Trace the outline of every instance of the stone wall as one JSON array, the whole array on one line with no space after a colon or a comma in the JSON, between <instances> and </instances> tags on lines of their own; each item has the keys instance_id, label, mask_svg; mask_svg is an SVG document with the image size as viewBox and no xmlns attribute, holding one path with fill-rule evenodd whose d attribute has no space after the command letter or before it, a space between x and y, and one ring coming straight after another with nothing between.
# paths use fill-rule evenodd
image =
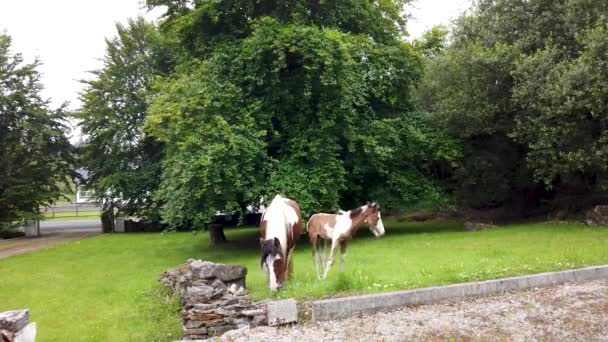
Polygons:
<instances>
[{"instance_id":1,"label":"stone wall","mask_svg":"<svg viewBox=\"0 0 608 342\"><path fill-rule=\"evenodd\" d=\"M30 323L29 319L29 310L18 310L16 311L9 311L0 313L0 341L5 342L34 342L36 334L36 323Z\"/></svg>"},{"instance_id":2,"label":"stone wall","mask_svg":"<svg viewBox=\"0 0 608 342\"><path fill-rule=\"evenodd\" d=\"M243 327L253 327L266 324L266 312L264 303L253 303L246 290L246 276L247 270L244 266L219 264L206 261L189 259L186 263L169 270L161 275L161 281L181 298L183 308L182 313L184 340L203 339L220 335L227 331Z\"/></svg>"}]
</instances>

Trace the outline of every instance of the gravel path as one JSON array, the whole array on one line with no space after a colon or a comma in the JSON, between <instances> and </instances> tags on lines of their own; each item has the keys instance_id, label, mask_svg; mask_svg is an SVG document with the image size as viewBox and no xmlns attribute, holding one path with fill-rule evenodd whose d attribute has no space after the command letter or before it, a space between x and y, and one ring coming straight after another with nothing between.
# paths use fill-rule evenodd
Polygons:
<instances>
[{"instance_id":1,"label":"gravel path","mask_svg":"<svg viewBox=\"0 0 608 342\"><path fill-rule=\"evenodd\" d=\"M41 237L29 238L19 238L3 240L0 240L0 259L7 258L13 256L41 250L45 249L68 242L80 240L101 234L101 231L87 229L75 230L63 231L58 231L44 232L43 230Z\"/></svg>"},{"instance_id":2,"label":"gravel path","mask_svg":"<svg viewBox=\"0 0 608 342\"><path fill-rule=\"evenodd\" d=\"M539 289L473 300L455 304L443 304L409 307L402 310L389 313L381 313L337 321L322 322L317 325L309 323L291 327L274 328L264 327L231 331L221 336L221 341L355 341L527 341L608 341L608 280L604 280Z\"/></svg>"}]
</instances>

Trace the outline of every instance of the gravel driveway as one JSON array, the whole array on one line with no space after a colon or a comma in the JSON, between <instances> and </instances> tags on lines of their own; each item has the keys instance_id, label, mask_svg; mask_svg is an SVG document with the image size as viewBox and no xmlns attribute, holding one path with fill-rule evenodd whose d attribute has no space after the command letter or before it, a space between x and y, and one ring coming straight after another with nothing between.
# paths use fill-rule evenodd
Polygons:
<instances>
[{"instance_id":1,"label":"gravel driveway","mask_svg":"<svg viewBox=\"0 0 608 342\"><path fill-rule=\"evenodd\" d=\"M264 327L231 331L221 336L220 341L422 341L582 341L608 341L608 280L604 280L539 289L468 301L455 304L443 304L409 307L399 311L388 313L381 313L337 321L322 322L317 325L309 323L291 327L274 328Z\"/></svg>"}]
</instances>

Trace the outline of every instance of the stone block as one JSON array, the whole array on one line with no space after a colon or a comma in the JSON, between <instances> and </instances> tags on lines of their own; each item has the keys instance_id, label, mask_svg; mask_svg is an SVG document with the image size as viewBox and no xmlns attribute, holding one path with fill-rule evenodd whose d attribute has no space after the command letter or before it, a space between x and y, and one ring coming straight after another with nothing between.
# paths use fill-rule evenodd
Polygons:
<instances>
[{"instance_id":1,"label":"stone block","mask_svg":"<svg viewBox=\"0 0 608 342\"><path fill-rule=\"evenodd\" d=\"M202 328L188 329L184 328L183 330L185 335L203 335L207 334L207 328L203 327Z\"/></svg>"},{"instance_id":2,"label":"stone block","mask_svg":"<svg viewBox=\"0 0 608 342\"><path fill-rule=\"evenodd\" d=\"M37 331L37 328L36 323L31 323L16 333L15 337L14 338L14 342L35 342L36 335Z\"/></svg>"},{"instance_id":3,"label":"stone block","mask_svg":"<svg viewBox=\"0 0 608 342\"><path fill-rule=\"evenodd\" d=\"M236 328L235 326L227 325L222 325L224 326L220 326L212 327L208 328L208 334L211 336L218 336L230 330L232 330Z\"/></svg>"},{"instance_id":4,"label":"stone block","mask_svg":"<svg viewBox=\"0 0 608 342\"><path fill-rule=\"evenodd\" d=\"M29 310L16 310L14 311L9 311L0 313L0 330L7 330L13 332L18 332L29 324Z\"/></svg>"},{"instance_id":5,"label":"stone block","mask_svg":"<svg viewBox=\"0 0 608 342\"><path fill-rule=\"evenodd\" d=\"M202 327L204 323L200 321L193 320L189 320L184 323L184 328L187 329L197 329Z\"/></svg>"},{"instance_id":6,"label":"stone block","mask_svg":"<svg viewBox=\"0 0 608 342\"><path fill-rule=\"evenodd\" d=\"M297 314L297 302L293 299L289 299L285 300L273 301L267 304L267 315L268 325L273 326L277 326L282 324L293 323L297 322L298 315Z\"/></svg>"},{"instance_id":7,"label":"stone block","mask_svg":"<svg viewBox=\"0 0 608 342\"><path fill-rule=\"evenodd\" d=\"M265 310L261 309L255 309L251 310L243 310L242 313L243 315L248 316L254 316L263 315L265 314Z\"/></svg>"},{"instance_id":8,"label":"stone block","mask_svg":"<svg viewBox=\"0 0 608 342\"><path fill-rule=\"evenodd\" d=\"M246 277L247 270L244 266L238 265L217 264L212 262L197 260L195 260L190 263L190 268L198 278L205 279L217 278L224 282L231 282Z\"/></svg>"},{"instance_id":9,"label":"stone block","mask_svg":"<svg viewBox=\"0 0 608 342\"><path fill-rule=\"evenodd\" d=\"M125 231L125 219L121 217L117 217L115 220L115 224L114 231L117 233L124 233Z\"/></svg>"}]
</instances>

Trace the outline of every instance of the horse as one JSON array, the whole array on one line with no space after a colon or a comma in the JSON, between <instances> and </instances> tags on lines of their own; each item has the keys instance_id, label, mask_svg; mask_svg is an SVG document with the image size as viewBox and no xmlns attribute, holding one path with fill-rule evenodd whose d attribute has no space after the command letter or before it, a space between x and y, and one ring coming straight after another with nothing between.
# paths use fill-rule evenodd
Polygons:
<instances>
[{"instance_id":1,"label":"horse","mask_svg":"<svg viewBox=\"0 0 608 342\"><path fill-rule=\"evenodd\" d=\"M365 205L349 211L340 211L336 214L332 214L320 213L312 215L307 224L308 234L312 247L313 261L318 279L321 279L317 259L320 258L318 251L319 238L324 240L323 259L325 258L325 252L327 244L327 240L331 240L331 247L329 259L323 271L323 279L326 279L330 268L333 266L336 247L340 246L341 255L340 262L340 271L343 272L344 259L346 255L347 243L354 235L360 226L365 223L369 225L369 229L375 237L379 237L385 234L384 226L381 217L380 209L378 203L368 203Z\"/></svg>"},{"instance_id":2,"label":"horse","mask_svg":"<svg viewBox=\"0 0 608 342\"><path fill-rule=\"evenodd\" d=\"M284 286L287 279L291 278L293 271L293 255L296 241L299 239L302 233L302 221L300 207L295 201L278 195L277 194L262 214L260 225L261 236L260 240L261 246L261 267L267 275L269 283L269 287L272 291L276 291Z\"/></svg>"}]
</instances>

